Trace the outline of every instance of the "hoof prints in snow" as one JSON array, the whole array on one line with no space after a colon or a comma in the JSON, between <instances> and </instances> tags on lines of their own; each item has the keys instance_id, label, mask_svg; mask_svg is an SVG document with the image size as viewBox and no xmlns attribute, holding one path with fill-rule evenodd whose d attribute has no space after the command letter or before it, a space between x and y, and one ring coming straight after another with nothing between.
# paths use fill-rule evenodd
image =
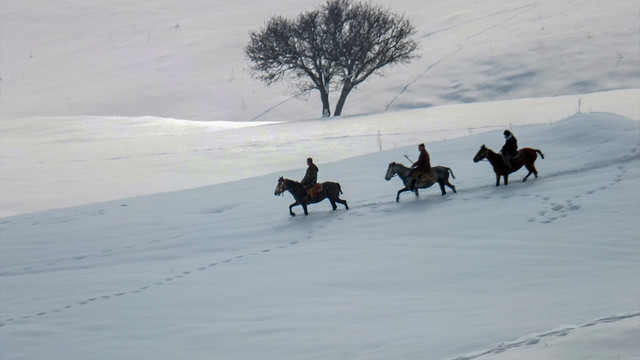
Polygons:
<instances>
[{"instance_id":1,"label":"hoof prints in snow","mask_svg":"<svg viewBox=\"0 0 640 360\"><path fill-rule=\"evenodd\" d=\"M577 329L584 328L607 323L612 323L636 317L640 317L640 312L635 312L622 315L613 316L600 319L583 325L578 327L571 327L531 336L531 337L509 343L503 343L499 344L493 348L473 355L469 355L456 358L452 360L471 360L480 358L489 355L502 353L514 349L538 344L546 339L564 337L569 335Z\"/></svg>"},{"instance_id":2,"label":"hoof prints in snow","mask_svg":"<svg viewBox=\"0 0 640 360\"><path fill-rule=\"evenodd\" d=\"M141 246L129 245L119 248L98 250L95 254L77 255L65 259L61 259L56 262L50 261L44 264L23 267L13 271L5 271L0 273L0 276L18 275L27 274L35 274L47 271L47 272L52 271L51 267L56 265L60 267L62 266L73 267L80 266L82 261L88 258L97 258L117 255L122 252L132 250ZM152 240L147 242L147 244L152 244L160 242L160 240ZM172 238L180 238L182 235L177 235ZM65 268L60 270L66 270Z\"/></svg>"},{"instance_id":3,"label":"hoof prints in snow","mask_svg":"<svg viewBox=\"0 0 640 360\"><path fill-rule=\"evenodd\" d=\"M529 222L533 222L537 221L543 224L548 224L560 219L565 218L572 212L580 210L581 206L577 201L583 196L591 195L599 191L605 190L619 183L624 177L627 171L625 165L619 165L615 168L619 171L612 180L606 185L599 186L596 188L585 191L583 194L578 194L569 199L559 202L555 202L548 197L539 195L534 196L537 198L542 198L544 208L537 213L538 217L532 217L526 220Z\"/></svg>"},{"instance_id":4,"label":"hoof prints in snow","mask_svg":"<svg viewBox=\"0 0 640 360\"><path fill-rule=\"evenodd\" d=\"M264 249L258 252L254 252L247 255L240 255L217 262L214 262L204 266L199 267L194 270L190 270L184 271L180 274L173 277L168 277L149 285L143 286L130 291L122 292L90 298L80 301L75 304L71 304L55 309L48 311L44 311L38 312L33 315L27 315L16 318L9 318L5 319L0 322L0 328L17 320L27 320L47 315L47 314L56 313L71 309L76 306L82 306L101 300L106 300L123 296L130 294L137 294L149 289L154 286L161 286L196 272L204 271L204 270L218 266L220 264L228 264L235 260L243 259L247 256L255 256L269 253L275 249ZM277 246L277 249L284 249L290 246L299 244L299 241L289 241L291 242ZM3 273L2 275L9 274L7 273Z\"/></svg>"}]
</instances>

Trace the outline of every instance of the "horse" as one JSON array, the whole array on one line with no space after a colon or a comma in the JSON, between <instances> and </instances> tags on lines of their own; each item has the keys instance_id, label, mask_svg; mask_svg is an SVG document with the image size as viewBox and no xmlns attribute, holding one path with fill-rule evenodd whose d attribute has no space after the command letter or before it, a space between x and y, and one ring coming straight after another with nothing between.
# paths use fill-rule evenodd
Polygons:
<instances>
[{"instance_id":1,"label":"horse","mask_svg":"<svg viewBox=\"0 0 640 360\"><path fill-rule=\"evenodd\" d=\"M275 196L282 195L285 191L289 191L296 201L289 206L290 215L295 216L296 215L292 210L293 206L301 205L305 215L308 215L307 204L318 203L328 198L331 203L334 212L337 208L336 202L337 203L343 204L347 210L349 209L347 201L339 198L339 194L343 194L339 183L327 181L322 183L322 186L314 198L307 194L307 188L299 182L281 177L280 177L274 192Z\"/></svg>"},{"instance_id":2,"label":"horse","mask_svg":"<svg viewBox=\"0 0 640 360\"><path fill-rule=\"evenodd\" d=\"M425 182L421 177L416 183L415 190L407 186L410 184L412 170L399 163L393 162L389 164L385 177L384 179L388 181L397 174L403 182L404 187L397 192L396 202L399 202L399 197L402 192L409 191L414 191L417 198L419 195L418 188L427 188L431 186L438 181L441 191L443 197L446 194L445 185L452 189L455 194L457 192L454 185L449 182L449 172L455 180L455 176L450 168L442 166L438 166L432 167L433 177Z\"/></svg>"},{"instance_id":3,"label":"horse","mask_svg":"<svg viewBox=\"0 0 640 360\"><path fill-rule=\"evenodd\" d=\"M526 182L528 177L532 174L537 178L538 174L534 164L538 153L544 160L544 156L540 149L526 148L519 149L517 155L512 160L513 165L510 171L506 164L502 155L491 150L484 145L483 144L472 160L476 163L486 158L491 164L496 175L496 186L499 186L501 175L504 179L504 186L508 185L508 178L509 174L517 171L524 165L529 172L522 180L522 182Z\"/></svg>"}]
</instances>

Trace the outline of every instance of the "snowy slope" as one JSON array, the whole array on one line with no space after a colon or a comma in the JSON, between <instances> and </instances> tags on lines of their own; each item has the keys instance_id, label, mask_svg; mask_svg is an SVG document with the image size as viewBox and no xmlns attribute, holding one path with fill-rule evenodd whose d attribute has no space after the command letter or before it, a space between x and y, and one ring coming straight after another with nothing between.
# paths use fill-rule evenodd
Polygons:
<instances>
[{"instance_id":1,"label":"snowy slope","mask_svg":"<svg viewBox=\"0 0 640 360\"><path fill-rule=\"evenodd\" d=\"M249 77L243 51L250 30L256 30L272 15L294 16L322 1L191 1L2 1L0 12L0 359L9 359L521 359L640 359L640 193L640 3L632 0L536 0L376 1L407 15L417 25L422 58L363 84L350 95L342 118L320 119L317 93L306 99L293 99L292 83L266 87ZM300 179L306 156L313 156L320 167L320 180L339 180L351 209L332 212L328 202L311 206L309 217L288 217L291 196L273 197L278 176ZM416 157L418 142L426 142L434 163L452 167L458 192L441 197L437 188L422 191L419 200L405 192L398 204L394 200L401 181L383 179L387 163ZM510 186L496 188L490 165L470 160L482 143L498 151L503 128L512 128L522 146L540 147L546 156L536 162L541 177L521 184L522 171L511 178Z\"/></svg>"},{"instance_id":2,"label":"snowy slope","mask_svg":"<svg viewBox=\"0 0 640 360\"><path fill-rule=\"evenodd\" d=\"M404 193L399 204L394 201L399 180L383 181L387 164L417 152L413 145L326 164L320 163L320 180L339 180L351 209L332 212L328 202L310 206L310 216L290 218L287 207L293 198L272 196L278 177L300 178L303 168L213 186L4 218L1 230L1 358L95 359L114 358L262 359L267 358L316 359L338 358L361 359L501 359L578 358L588 350L593 359L637 359L640 308L639 240L640 166L639 122L615 114L581 114L550 124L514 126L521 145L540 148L546 157L537 161L540 177L521 184L514 175L509 186L496 187L489 163L470 161L482 143L496 150L502 143L499 130L427 144L434 163L452 167L458 192L441 197L437 188L423 190L419 199Z\"/></svg>"},{"instance_id":3,"label":"snowy slope","mask_svg":"<svg viewBox=\"0 0 640 360\"><path fill-rule=\"evenodd\" d=\"M14 119L0 122L0 153L2 157L0 216L4 216L55 208L74 206L115 199L191 188L267 174L276 170L295 169L305 165L305 159L312 155L318 162L326 163L383 150L469 135L495 129L535 123L548 124L576 113L580 109L587 112L612 112L640 120L640 91L636 89L551 98L541 98L446 106L371 115L266 124L255 122L201 122L159 118L77 117Z\"/></svg>"}]
</instances>

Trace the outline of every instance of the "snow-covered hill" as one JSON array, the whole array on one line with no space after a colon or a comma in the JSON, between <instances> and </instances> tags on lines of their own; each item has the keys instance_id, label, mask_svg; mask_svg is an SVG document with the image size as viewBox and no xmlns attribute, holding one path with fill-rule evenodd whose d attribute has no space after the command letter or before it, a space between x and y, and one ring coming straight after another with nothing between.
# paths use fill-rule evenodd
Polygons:
<instances>
[{"instance_id":1,"label":"snow-covered hill","mask_svg":"<svg viewBox=\"0 0 640 360\"><path fill-rule=\"evenodd\" d=\"M250 30L258 29L271 15L293 16L321 1L96 1L3 1L0 10L0 359L432 359L441 360L640 359L640 54L640 3L631 0L533 1L378 1L411 18L418 28L422 57L409 65L389 68L385 76L365 83L349 96L343 118L320 119L318 98L293 99L290 83L266 87L249 77L243 51ZM332 211L328 202L310 206L309 217L287 215L292 196L273 197L278 176L301 179L308 155L320 165L320 180L339 180L351 209ZM452 167L458 192L441 197L438 188L423 190L418 200L407 192L395 203L400 180L383 181L388 163L416 157L419 142L426 142L433 163ZM482 143L497 151L503 145L503 128L512 128L522 146L540 147L546 157L536 162L541 177L522 183L513 175L508 187L496 187L490 164L471 160Z\"/></svg>"},{"instance_id":2,"label":"snow-covered hill","mask_svg":"<svg viewBox=\"0 0 640 360\"><path fill-rule=\"evenodd\" d=\"M48 117L8 120L0 122L0 151L2 158L0 215L4 216L41 210L87 204L100 201L179 190L236 180L304 166L306 157L313 156L318 162L327 163L382 150L471 135L495 129L535 123L548 124L576 113L579 109L590 112L612 112L640 120L640 91L636 89L582 95L445 106L371 115L277 123L239 122L198 122L153 117L135 118L100 117Z\"/></svg>"},{"instance_id":3,"label":"snow-covered hill","mask_svg":"<svg viewBox=\"0 0 640 360\"><path fill-rule=\"evenodd\" d=\"M512 176L510 186L495 187L490 164L471 160L482 143L496 150L502 143L500 130L428 143L433 163L452 167L458 192L441 197L438 188L423 190L419 199L405 193L397 204L394 197L401 184L398 180L384 181L387 164L418 153L414 145L328 163L319 162L321 180L339 180L351 209L332 211L328 202L310 206L310 216L290 218L287 208L293 198L272 196L278 177L301 178L302 168L207 187L3 218L1 228L1 358L6 359L36 358L59 359L176 359L329 359L561 359L586 357L594 359L637 359L640 336L639 275L640 157L639 122L609 113L580 114L551 124L513 126L522 146L538 147L546 156L536 162L541 177L518 183L524 171Z\"/></svg>"}]
</instances>

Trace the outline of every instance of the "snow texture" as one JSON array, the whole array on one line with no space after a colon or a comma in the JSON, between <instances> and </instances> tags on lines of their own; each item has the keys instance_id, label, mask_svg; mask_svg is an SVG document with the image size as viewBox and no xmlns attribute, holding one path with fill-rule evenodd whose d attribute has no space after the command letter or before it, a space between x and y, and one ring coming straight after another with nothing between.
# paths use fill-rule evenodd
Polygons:
<instances>
[{"instance_id":1,"label":"snow texture","mask_svg":"<svg viewBox=\"0 0 640 360\"><path fill-rule=\"evenodd\" d=\"M394 67L356 89L348 99L343 118L322 119L318 98L294 99L287 84L266 87L250 78L242 52L249 33L274 14L293 16L322 2L312 1L134 1L6 1L1 4L0 223L0 359L439 359L443 360L640 359L640 26L638 1L438 1L427 4L406 0L381 3L407 15L418 26L422 57L409 65ZM350 208L333 211L328 201L309 206L309 215L288 216L292 195L273 196L278 177L301 180L309 155L319 164L319 181L339 181ZM425 142L433 164L451 167L457 192L441 196L437 186L395 199L400 179L383 180L388 164L417 158L419 142ZM545 154L535 162L540 175L523 183L524 169L510 176L509 186L497 186L490 163L471 161L482 144L498 152L505 127L511 129L522 147L538 148Z\"/></svg>"}]
</instances>

